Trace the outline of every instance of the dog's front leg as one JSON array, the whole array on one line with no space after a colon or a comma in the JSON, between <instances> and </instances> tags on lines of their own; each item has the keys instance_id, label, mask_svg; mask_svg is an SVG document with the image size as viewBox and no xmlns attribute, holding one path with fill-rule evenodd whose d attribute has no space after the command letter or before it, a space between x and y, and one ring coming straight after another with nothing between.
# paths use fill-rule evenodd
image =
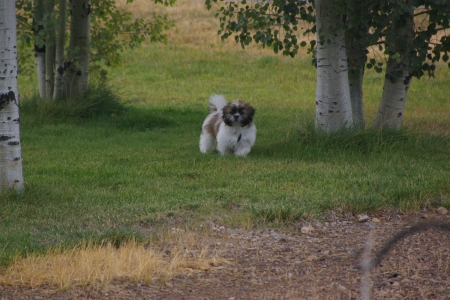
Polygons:
<instances>
[{"instance_id":1,"label":"dog's front leg","mask_svg":"<svg viewBox=\"0 0 450 300\"><path fill-rule=\"evenodd\" d=\"M217 145L217 149L220 154L222 155L226 155L231 153L231 150L229 146L225 143L218 141Z\"/></svg>"},{"instance_id":2,"label":"dog's front leg","mask_svg":"<svg viewBox=\"0 0 450 300\"><path fill-rule=\"evenodd\" d=\"M240 141L236 146L234 153L237 156L246 156L250 151L252 146L249 141L243 140L245 141Z\"/></svg>"}]
</instances>

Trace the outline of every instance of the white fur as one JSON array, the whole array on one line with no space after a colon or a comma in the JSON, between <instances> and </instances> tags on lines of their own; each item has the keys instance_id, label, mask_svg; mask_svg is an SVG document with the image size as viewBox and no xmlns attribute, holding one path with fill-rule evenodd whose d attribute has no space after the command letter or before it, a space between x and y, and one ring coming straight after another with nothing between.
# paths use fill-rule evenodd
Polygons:
<instances>
[{"instance_id":1,"label":"white fur","mask_svg":"<svg viewBox=\"0 0 450 300\"><path fill-rule=\"evenodd\" d=\"M217 137L217 150L223 155L228 154L233 152L237 156L246 156L250 151L256 139L256 127L252 124L248 126L243 127L238 124L231 126L227 126L222 121ZM239 136L241 136L239 141L238 143Z\"/></svg>"},{"instance_id":2,"label":"white fur","mask_svg":"<svg viewBox=\"0 0 450 300\"><path fill-rule=\"evenodd\" d=\"M232 127L225 124L222 119L222 109L227 103L226 99L221 95L212 95L209 100L211 104L218 110L213 112L208 115L203 123L199 146L202 153L212 152L217 148L218 152L222 155L233 153L237 156L246 156L250 151L256 139L256 126L252 123L244 127L239 123L233 123ZM219 130L216 138L213 136L205 129L209 124L217 119L221 119Z\"/></svg>"},{"instance_id":3,"label":"white fur","mask_svg":"<svg viewBox=\"0 0 450 300\"><path fill-rule=\"evenodd\" d=\"M227 101L223 95L220 95L212 94L210 98L209 99L210 104L214 106L217 110L219 113L219 111L221 112L223 108L227 103Z\"/></svg>"}]
</instances>

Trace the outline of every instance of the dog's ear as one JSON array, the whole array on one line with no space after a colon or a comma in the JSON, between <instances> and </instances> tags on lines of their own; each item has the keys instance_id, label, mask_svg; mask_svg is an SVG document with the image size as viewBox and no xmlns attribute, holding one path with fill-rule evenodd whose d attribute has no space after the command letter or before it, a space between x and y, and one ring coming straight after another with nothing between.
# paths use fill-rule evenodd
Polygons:
<instances>
[{"instance_id":1,"label":"dog's ear","mask_svg":"<svg viewBox=\"0 0 450 300\"><path fill-rule=\"evenodd\" d=\"M253 118L256 112L256 108L255 110L251 105L250 107L249 114L251 117L252 118Z\"/></svg>"},{"instance_id":2,"label":"dog's ear","mask_svg":"<svg viewBox=\"0 0 450 300\"><path fill-rule=\"evenodd\" d=\"M244 118L241 120L241 124L242 126L246 126L252 123L253 122L253 118L255 113L255 109L251 106L247 104L246 105L242 107L242 111L241 114Z\"/></svg>"},{"instance_id":3,"label":"dog's ear","mask_svg":"<svg viewBox=\"0 0 450 300\"><path fill-rule=\"evenodd\" d=\"M254 116L256 112L255 108L250 105L246 104L248 105L243 106L243 110L247 118L252 119L253 119Z\"/></svg>"}]
</instances>

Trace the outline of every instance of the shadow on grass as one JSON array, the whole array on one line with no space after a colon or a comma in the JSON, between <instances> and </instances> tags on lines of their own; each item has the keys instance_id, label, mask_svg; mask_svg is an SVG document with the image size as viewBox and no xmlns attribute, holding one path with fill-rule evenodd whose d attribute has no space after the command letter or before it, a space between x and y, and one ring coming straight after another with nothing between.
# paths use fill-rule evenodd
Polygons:
<instances>
[{"instance_id":1,"label":"shadow on grass","mask_svg":"<svg viewBox=\"0 0 450 300\"><path fill-rule=\"evenodd\" d=\"M450 150L450 140L448 137L436 135L426 132L414 132L405 130L395 131L379 131L371 129L362 130L352 129L342 130L332 134L322 134L315 131L313 124L304 124L296 135L291 136L290 139L274 138L272 143L267 143L255 146L251 156L258 157L268 157L277 159L316 160L340 157L362 158L374 155L393 153L397 154L404 153L410 156L426 156L434 154L441 155Z\"/></svg>"},{"instance_id":2,"label":"shadow on grass","mask_svg":"<svg viewBox=\"0 0 450 300\"><path fill-rule=\"evenodd\" d=\"M201 124L206 112L204 107L197 106L187 107L161 106L126 106L122 104L119 97L107 87L94 87L86 96L81 99L57 101L44 101L37 95L24 99L21 104L21 119L25 125L66 124L88 127L102 127L107 126L119 130L130 130L141 131L165 128L195 125Z\"/></svg>"},{"instance_id":3,"label":"shadow on grass","mask_svg":"<svg viewBox=\"0 0 450 300\"><path fill-rule=\"evenodd\" d=\"M204 114L204 109L199 108L173 107L142 107L138 108L134 107L129 107L120 115L108 116L107 118L103 118L104 122L120 130L132 130L143 131L163 128L193 126L201 124Z\"/></svg>"}]
</instances>

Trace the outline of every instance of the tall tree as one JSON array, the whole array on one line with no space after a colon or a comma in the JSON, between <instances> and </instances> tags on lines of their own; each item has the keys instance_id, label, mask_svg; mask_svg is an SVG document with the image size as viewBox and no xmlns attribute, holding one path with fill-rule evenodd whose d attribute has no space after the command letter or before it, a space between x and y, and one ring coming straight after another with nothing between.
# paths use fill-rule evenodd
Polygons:
<instances>
[{"instance_id":1,"label":"tall tree","mask_svg":"<svg viewBox=\"0 0 450 300\"><path fill-rule=\"evenodd\" d=\"M363 109L363 82L365 69L365 65L367 60L367 48L374 42L373 39L367 38L367 34L369 31L369 23L365 21L365 17L371 11L371 0L348 0L346 5L343 11L345 15L344 25L345 31L345 36L349 82L350 93L352 112L353 124L357 127L361 129L365 128L365 123Z\"/></svg>"},{"instance_id":2,"label":"tall tree","mask_svg":"<svg viewBox=\"0 0 450 300\"><path fill-rule=\"evenodd\" d=\"M120 11L113 0L71 0L68 7L67 0L16 0L19 25L19 34L21 42L28 43L32 40L35 45L35 52L40 94L41 98L49 100L57 100L65 98L75 99L87 90L89 78L93 71L99 78L104 79L107 73L105 67L120 63L120 52L125 49L131 49L138 46L147 38L154 42L166 42L168 36L163 32L174 25L166 17L154 14L151 19L133 19L131 13ZM176 0L155 0L156 3L161 3L165 5L172 5ZM65 43L67 35L70 43ZM34 29L31 37L30 27ZM34 23L30 26L30 20ZM126 1L131 4L132 0Z\"/></svg>"},{"instance_id":3,"label":"tall tree","mask_svg":"<svg viewBox=\"0 0 450 300\"><path fill-rule=\"evenodd\" d=\"M51 99L53 95L54 86L54 82L55 54L55 30L54 15L55 0L45 0L44 7L44 16L46 27L47 36L46 40L45 55L45 99Z\"/></svg>"},{"instance_id":4,"label":"tall tree","mask_svg":"<svg viewBox=\"0 0 450 300\"><path fill-rule=\"evenodd\" d=\"M65 67L64 66L64 50L66 33L67 15L67 0L59 0L59 13L57 21L58 26L55 41L55 66L54 83L54 87L53 100L59 100L63 97Z\"/></svg>"},{"instance_id":5,"label":"tall tree","mask_svg":"<svg viewBox=\"0 0 450 300\"><path fill-rule=\"evenodd\" d=\"M352 125L352 112L350 98L347 59L345 37L343 26L343 15L336 10L334 6L334 0L315 0L316 16L317 40L318 40L316 57L317 61L316 113L316 129L329 133L333 132Z\"/></svg>"},{"instance_id":6,"label":"tall tree","mask_svg":"<svg viewBox=\"0 0 450 300\"><path fill-rule=\"evenodd\" d=\"M384 83L381 99L373 127L379 129L392 129L396 130L400 129L402 118L406 105L407 95L413 74L410 69L412 62L411 54L414 53L413 45L414 31L414 8L411 0L407 0L405 4L401 5L402 9L393 10L392 18L392 22L386 35L386 46L390 52L386 69L386 79Z\"/></svg>"},{"instance_id":7,"label":"tall tree","mask_svg":"<svg viewBox=\"0 0 450 300\"><path fill-rule=\"evenodd\" d=\"M35 0L33 12L33 21L34 43L34 53L36 60L36 64L38 83L39 93L41 98L45 98L46 94L46 84L45 80L46 74L46 67L45 63L46 53L45 37L46 31L44 26L45 22L45 11L44 0Z\"/></svg>"},{"instance_id":8,"label":"tall tree","mask_svg":"<svg viewBox=\"0 0 450 300\"><path fill-rule=\"evenodd\" d=\"M24 188L22 165L20 134L19 123L20 123L18 102L19 98L17 80L18 73L17 62L17 43L16 30L15 1L5 0L0 0L0 40L0 59L1 63L0 82L0 192L10 189L14 189L21 192Z\"/></svg>"},{"instance_id":9,"label":"tall tree","mask_svg":"<svg viewBox=\"0 0 450 300\"><path fill-rule=\"evenodd\" d=\"M91 4L89 0L71 0L70 5L71 18L70 25L70 38L68 52L68 58L66 62L67 67L65 75L65 91L66 93L65 98L75 98L83 94L87 91L88 85L89 66L90 58L90 26Z\"/></svg>"},{"instance_id":10,"label":"tall tree","mask_svg":"<svg viewBox=\"0 0 450 300\"><path fill-rule=\"evenodd\" d=\"M387 1L351 0L335 0L332 5L335 12L344 14L341 26L345 29L346 50L353 124L362 128L364 123L362 107L362 86L365 67L381 73L387 56L388 64L385 75L385 85L392 93L387 92L381 97L380 114L387 116L388 107L396 105L396 122L387 122L381 118L375 124L384 124L384 128L398 129L403 115L404 106L397 106L391 96L394 88L397 95L403 94L406 101L408 83L412 77L420 78L426 71L432 77L437 62L441 60L447 62L449 58L450 44L450 37L444 34L437 41L436 34L440 31L450 28L450 0L393 0ZM218 4L217 16L220 21L219 33L223 40L233 35L243 48L253 41L273 48L276 53L281 52L285 55L295 56L299 46L306 47L308 43L297 38L297 34L317 33L318 27L314 17L317 11L312 0L288 0L258 1L254 3L248 3L244 0L219 4L219 0L205 0L207 7L211 8L213 3ZM311 38L307 52L312 53L314 65L319 66L318 57L322 44ZM368 48L378 47L374 52L380 59L367 56ZM303 27L299 25L299 20L303 20L311 24ZM422 19L417 26L411 16ZM339 28L328 27L330 31L337 32ZM411 36L411 24L414 30ZM319 32L319 37L325 34Z\"/></svg>"}]
</instances>

